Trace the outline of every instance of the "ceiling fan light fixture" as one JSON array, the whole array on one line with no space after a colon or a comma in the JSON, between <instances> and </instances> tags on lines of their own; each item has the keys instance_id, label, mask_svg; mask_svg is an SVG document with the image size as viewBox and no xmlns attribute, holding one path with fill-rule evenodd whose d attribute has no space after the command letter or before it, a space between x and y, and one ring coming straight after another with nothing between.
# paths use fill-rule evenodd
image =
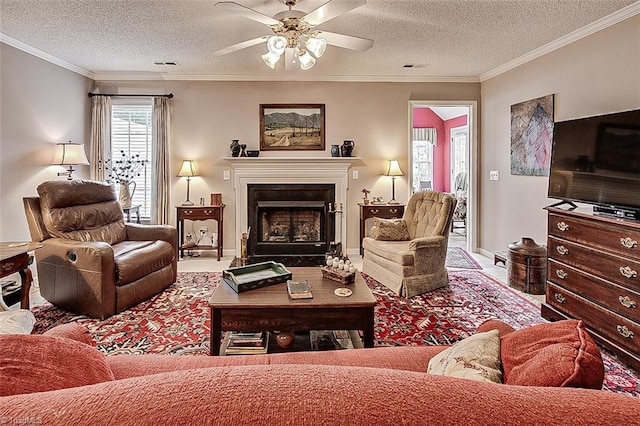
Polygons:
<instances>
[{"instance_id":1,"label":"ceiling fan light fixture","mask_svg":"<svg viewBox=\"0 0 640 426\"><path fill-rule=\"evenodd\" d=\"M316 58L320 58L324 54L326 50L327 44L326 40L322 38L318 38L314 36L310 36L305 43L307 50L313 54Z\"/></svg>"},{"instance_id":2,"label":"ceiling fan light fixture","mask_svg":"<svg viewBox=\"0 0 640 426\"><path fill-rule=\"evenodd\" d=\"M275 69L275 67L281 56L272 52L268 52L262 55L262 59L266 65L270 67L271 69Z\"/></svg>"},{"instance_id":3,"label":"ceiling fan light fixture","mask_svg":"<svg viewBox=\"0 0 640 426\"><path fill-rule=\"evenodd\" d=\"M313 67L316 63L316 59L307 51L302 51L298 50L298 55L300 67L303 70L307 70Z\"/></svg>"},{"instance_id":4,"label":"ceiling fan light fixture","mask_svg":"<svg viewBox=\"0 0 640 426\"><path fill-rule=\"evenodd\" d=\"M267 47L270 53L275 54L279 56L283 54L286 47L288 43L286 38L282 36L270 36L267 42Z\"/></svg>"}]
</instances>

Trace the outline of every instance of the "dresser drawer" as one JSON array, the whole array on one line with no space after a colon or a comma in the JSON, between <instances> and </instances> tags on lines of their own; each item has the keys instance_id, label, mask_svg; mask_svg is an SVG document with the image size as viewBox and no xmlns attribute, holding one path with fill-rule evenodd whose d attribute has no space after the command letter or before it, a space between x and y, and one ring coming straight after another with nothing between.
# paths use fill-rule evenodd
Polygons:
<instances>
[{"instance_id":1,"label":"dresser drawer","mask_svg":"<svg viewBox=\"0 0 640 426\"><path fill-rule=\"evenodd\" d=\"M572 292L582 296L615 312L636 322L640 322L640 293L612 283L552 259L550 259L548 265L548 280L553 283Z\"/></svg>"},{"instance_id":2,"label":"dresser drawer","mask_svg":"<svg viewBox=\"0 0 640 426\"><path fill-rule=\"evenodd\" d=\"M195 208L182 208L178 209L178 220L188 219L205 220L209 219L213 219L217 220L220 216L220 208L218 207L211 208L203 207L199 207Z\"/></svg>"},{"instance_id":3,"label":"dresser drawer","mask_svg":"<svg viewBox=\"0 0 640 426\"><path fill-rule=\"evenodd\" d=\"M548 304L572 317L582 319L587 326L597 330L600 335L630 350L634 353L640 352L640 324L619 315L588 300L565 289L558 287L552 283L548 282L546 300Z\"/></svg>"},{"instance_id":4,"label":"dresser drawer","mask_svg":"<svg viewBox=\"0 0 640 426\"><path fill-rule=\"evenodd\" d=\"M367 210L367 217L376 217L389 219L398 218L402 217L403 212L403 208L395 206L370 206Z\"/></svg>"},{"instance_id":5,"label":"dresser drawer","mask_svg":"<svg viewBox=\"0 0 640 426\"><path fill-rule=\"evenodd\" d=\"M551 236L548 237L548 250L549 258L585 271L604 279L621 285L640 292L640 261L633 260L611 254L604 253L590 248Z\"/></svg>"},{"instance_id":6,"label":"dresser drawer","mask_svg":"<svg viewBox=\"0 0 640 426\"><path fill-rule=\"evenodd\" d=\"M625 227L623 221L617 226L608 223L596 222L550 213L548 217L548 232L550 236L554 236L571 241L591 246L624 256L635 257L640 256L640 230L629 226Z\"/></svg>"}]
</instances>

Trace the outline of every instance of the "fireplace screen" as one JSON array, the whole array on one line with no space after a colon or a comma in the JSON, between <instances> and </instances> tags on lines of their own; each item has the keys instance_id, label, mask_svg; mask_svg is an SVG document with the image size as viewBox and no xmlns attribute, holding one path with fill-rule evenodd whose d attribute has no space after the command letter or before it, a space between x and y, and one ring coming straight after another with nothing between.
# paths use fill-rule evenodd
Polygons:
<instances>
[{"instance_id":1,"label":"fireplace screen","mask_svg":"<svg viewBox=\"0 0 640 426\"><path fill-rule=\"evenodd\" d=\"M322 216L324 208L324 202L294 202L288 201L285 206L283 202L260 202L258 205L260 220L259 242L284 242L288 243L303 242L314 242L321 241L322 229L321 230Z\"/></svg>"}]
</instances>

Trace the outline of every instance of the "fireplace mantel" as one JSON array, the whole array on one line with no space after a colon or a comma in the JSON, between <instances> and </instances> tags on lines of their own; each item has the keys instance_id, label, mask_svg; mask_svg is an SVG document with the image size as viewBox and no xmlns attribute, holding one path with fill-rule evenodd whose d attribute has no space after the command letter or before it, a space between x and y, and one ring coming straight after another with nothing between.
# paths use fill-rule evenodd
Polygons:
<instances>
[{"instance_id":1,"label":"fireplace mantel","mask_svg":"<svg viewBox=\"0 0 640 426\"><path fill-rule=\"evenodd\" d=\"M288 184L303 183L335 184L336 207L343 206L342 213L337 213L336 222L336 241L341 242L346 246L344 239L346 235L347 214L347 192L349 184L348 170L354 162L362 159L358 157L223 157L234 170L234 187L236 194L236 207L235 211L236 227L236 256L240 256L239 247L239 242L243 232L247 231L248 218L247 197L248 199L247 184Z\"/></svg>"}]
</instances>

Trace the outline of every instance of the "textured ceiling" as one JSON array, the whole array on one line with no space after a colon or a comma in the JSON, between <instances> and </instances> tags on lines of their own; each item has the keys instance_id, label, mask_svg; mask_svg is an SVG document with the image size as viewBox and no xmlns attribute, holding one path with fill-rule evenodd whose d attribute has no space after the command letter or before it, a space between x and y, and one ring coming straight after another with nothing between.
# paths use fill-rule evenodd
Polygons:
<instances>
[{"instance_id":1,"label":"textured ceiling","mask_svg":"<svg viewBox=\"0 0 640 426\"><path fill-rule=\"evenodd\" d=\"M325 54L311 70L285 72L281 63L273 70L265 66L260 57L267 48L262 44L216 58L211 53L232 44L272 33L266 25L213 8L216 0L0 0L0 35L3 41L98 79L136 78L145 79L331 80L394 81L474 81L562 39L612 14L628 16L639 13L640 3L628 0L370 0L364 5L319 26L320 29L374 40L374 46L368 51L360 52L329 46ZM281 0L235 0L241 4L270 16L287 9ZM309 12L328 0L300 0L295 9ZM179 66L157 65L153 62L177 62ZM415 64L414 68L404 68L404 64Z\"/></svg>"}]
</instances>

